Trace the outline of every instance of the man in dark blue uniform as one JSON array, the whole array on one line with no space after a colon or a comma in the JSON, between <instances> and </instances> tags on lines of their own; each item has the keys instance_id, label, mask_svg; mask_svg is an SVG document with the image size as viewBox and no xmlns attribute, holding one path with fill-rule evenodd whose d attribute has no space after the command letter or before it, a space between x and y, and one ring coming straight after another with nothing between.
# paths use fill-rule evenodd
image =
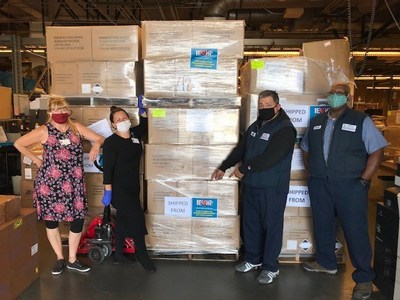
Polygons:
<instances>
[{"instance_id":1,"label":"man in dark blue uniform","mask_svg":"<svg viewBox=\"0 0 400 300\"><path fill-rule=\"evenodd\" d=\"M291 163L296 137L296 131L288 116L280 107L278 94L274 91L266 91L260 93L258 97L258 104L259 114L257 120L249 126L244 137L216 170L212 174L211 179L216 180L222 179L226 170L239 162L243 162L230 176L235 176L243 182L243 212L242 216L243 236L246 253L244 261L235 266L235 270L242 273L261 268L262 270L256 280L261 284L270 284L279 274L278 257L282 247L284 213L289 186Z\"/></svg>"},{"instance_id":2,"label":"man in dark blue uniform","mask_svg":"<svg viewBox=\"0 0 400 300\"><path fill-rule=\"evenodd\" d=\"M375 274L371 266L372 253L368 230L368 219L367 215L368 201L368 192L371 178L378 168L383 158L383 149L387 144L381 133L377 130L372 121L365 113L350 109L346 104L351 96L348 84L340 83L332 86L327 98L330 110L312 119L308 129L301 142L301 147L304 152L304 162L309 174L308 185L313 217L314 234L316 245L316 260L310 263L303 264L304 269L310 272L318 272L330 274L337 274L337 262L335 252L336 230L336 218L337 216L343 228L349 251L351 261L355 269L352 276L356 284L353 290L353 299L369 299L372 289L372 284Z\"/></svg>"}]
</instances>

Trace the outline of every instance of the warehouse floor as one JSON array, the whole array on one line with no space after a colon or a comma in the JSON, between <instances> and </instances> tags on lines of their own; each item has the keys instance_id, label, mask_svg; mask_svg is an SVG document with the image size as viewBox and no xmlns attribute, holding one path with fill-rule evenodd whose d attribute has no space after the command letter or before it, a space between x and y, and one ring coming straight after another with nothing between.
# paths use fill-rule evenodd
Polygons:
<instances>
[{"instance_id":1,"label":"warehouse floor","mask_svg":"<svg viewBox=\"0 0 400 300\"><path fill-rule=\"evenodd\" d=\"M354 284L351 278L353 269L348 259L346 263L340 265L337 275L316 274L305 272L298 263L289 263L281 264L279 278L270 285L258 285L255 280L259 271L254 271L244 274L235 273L233 266L235 262L231 261L155 260L157 273L147 273L139 264L133 265L113 265L111 258L101 264L93 266L91 271L85 274L67 270L57 276L51 275L51 269L55 261L55 257L46 239L44 227L40 223L40 278L21 294L18 300L49 299L94 299L98 300L119 299L166 300L172 299L209 300L223 299L232 300L264 299L283 300L334 300L351 299L352 289ZM373 242L375 231L374 226L377 201L383 201L383 192L382 182L376 178L379 173L373 179L369 203L370 231ZM385 299L375 287L371 299ZM90 263L88 257L79 257L84 262Z\"/></svg>"}]
</instances>

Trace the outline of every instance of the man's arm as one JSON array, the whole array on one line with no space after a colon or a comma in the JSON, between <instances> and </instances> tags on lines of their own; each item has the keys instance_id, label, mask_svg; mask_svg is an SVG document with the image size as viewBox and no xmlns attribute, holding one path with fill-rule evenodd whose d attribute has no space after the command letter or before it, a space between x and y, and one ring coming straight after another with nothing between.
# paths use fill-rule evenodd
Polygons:
<instances>
[{"instance_id":1,"label":"man's arm","mask_svg":"<svg viewBox=\"0 0 400 300\"><path fill-rule=\"evenodd\" d=\"M369 155L366 166L361 176L362 179L371 180L372 177L379 167L382 161L384 156L383 153L383 148L380 148L374 152Z\"/></svg>"}]
</instances>

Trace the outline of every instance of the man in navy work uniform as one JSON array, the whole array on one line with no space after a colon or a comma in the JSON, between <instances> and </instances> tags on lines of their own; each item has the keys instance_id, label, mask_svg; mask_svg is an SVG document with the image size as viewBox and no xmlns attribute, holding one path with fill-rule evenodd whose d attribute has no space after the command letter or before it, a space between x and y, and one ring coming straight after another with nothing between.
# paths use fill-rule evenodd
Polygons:
<instances>
[{"instance_id":1,"label":"man in navy work uniform","mask_svg":"<svg viewBox=\"0 0 400 300\"><path fill-rule=\"evenodd\" d=\"M313 118L301 142L305 166L309 174L308 185L313 217L314 234L316 243L316 260L312 262L303 264L304 269L310 272L320 272L330 274L337 274L337 262L335 252L336 230L336 218L337 216L343 228L352 264L355 269L352 276L356 284L353 290L353 299L369 299L372 289L372 284L375 274L371 266L372 253L368 230L368 219L367 215L368 201L368 192L371 178L378 168L383 158L383 149L387 144L381 133L377 130L369 116L364 113L349 108L347 103L351 96L349 84L339 83L332 86L327 98L330 110Z\"/></svg>"},{"instance_id":2,"label":"man in navy work uniform","mask_svg":"<svg viewBox=\"0 0 400 300\"><path fill-rule=\"evenodd\" d=\"M279 274L278 257L282 247L284 213L289 186L291 163L296 136L296 131L288 116L280 107L278 94L274 91L266 91L260 93L258 97L258 106L259 114L257 120L249 126L243 138L211 176L214 181L222 179L226 170L239 162L243 162L230 176L235 176L243 182L243 210L242 219L244 246L246 251L244 261L235 266L235 271L244 273L255 269L262 268L261 272L257 278L257 282L261 284L270 284Z\"/></svg>"}]
</instances>

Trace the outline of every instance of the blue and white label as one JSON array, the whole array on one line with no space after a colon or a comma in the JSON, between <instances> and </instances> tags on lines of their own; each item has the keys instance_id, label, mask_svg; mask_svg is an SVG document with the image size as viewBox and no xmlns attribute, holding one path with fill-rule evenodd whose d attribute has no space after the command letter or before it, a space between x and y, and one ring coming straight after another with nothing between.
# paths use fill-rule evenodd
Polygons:
<instances>
[{"instance_id":1,"label":"blue and white label","mask_svg":"<svg viewBox=\"0 0 400 300\"><path fill-rule=\"evenodd\" d=\"M217 218L218 216L218 199L216 198L192 198L192 217L213 218Z\"/></svg>"},{"instance_id":2,"label":"blue and white label","mask_svg":"<svg viewBox=\"0 0 400 300\"><path fill-rule=\"evenodd\" d=\"M356 125L343 123L342 126L342 130L351 132L355 132L357 127Z\"/></svg>"},{"instance_id":3,"label":"blue and white label","mask_svg":"<svg viewBox=\"0 0 400 300\"><path fill-rule=\"evenodd\" d=\"M218 61L218 49L212 49L196 48L192 48L191 51L190 68L203 69L212 69L216 70L217 69Z\"/></svg>"}]
</instances>

